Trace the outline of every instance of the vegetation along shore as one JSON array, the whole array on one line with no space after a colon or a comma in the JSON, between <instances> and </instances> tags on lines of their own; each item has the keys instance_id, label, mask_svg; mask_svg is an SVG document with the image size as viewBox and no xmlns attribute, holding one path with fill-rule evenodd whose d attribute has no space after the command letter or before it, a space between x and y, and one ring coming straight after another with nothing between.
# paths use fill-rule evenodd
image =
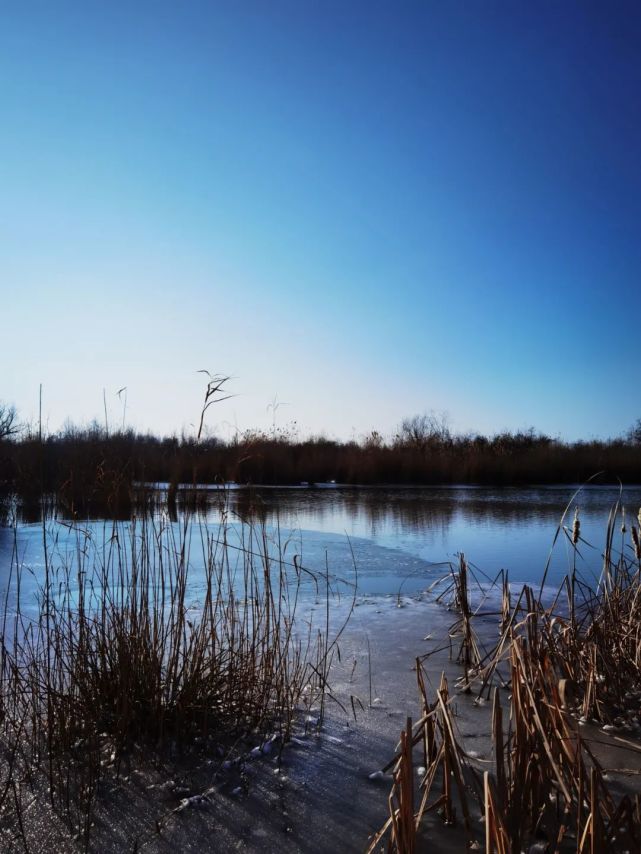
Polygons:
<instances>
[{"instance_id":1,"label":"vegetation along shore","mask_svg":"<svg viewBox=\"0 0 641 854\"><path fill-rule=\"evenodd\" d=\"M83 428L69 426L57 432L43 434L41 427L20 427L16 414L4 420L4 434L0 436L0 493L18 495L25 504L37 503L42 495L56 496L58 506L70 513L113 513L125 517L141 495L140 484L166 483L171 498L181 485L228 483L263 485L295 485L333 482L351 485L399 484L404 485L472 484L510 485L584 482L599 472L598 483L641 483L641 425L637 425L618 438L566 442L532 431L504 432L490 436L453 433L442 419L427 414L403 420L395 434L387 439L375 430L358 440L343 441L320 436L300 437L294 428L239 432L228 440L206 435L201 415L200 429L192 435L162 437L96 424ZM5 405L5 416L12 411Z\"/></svg>"}]
</instances>

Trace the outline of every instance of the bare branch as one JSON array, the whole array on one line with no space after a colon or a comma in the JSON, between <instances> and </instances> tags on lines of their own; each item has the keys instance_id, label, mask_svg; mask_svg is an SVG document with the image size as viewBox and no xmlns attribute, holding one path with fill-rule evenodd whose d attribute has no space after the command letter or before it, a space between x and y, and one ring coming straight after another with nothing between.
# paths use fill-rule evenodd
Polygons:
<instances>
[{"instance_id":1,"label":"bare branch","mask_svg":"<svg viewBox=\"0 0 641 854\"><path fill-rule=\"evenodd\" d=\"M4 403L0 401L0 441L11 437L18 434L21 430L21 426L17 420L17 412L15 407Z\"/></svg>"}]
</instances>

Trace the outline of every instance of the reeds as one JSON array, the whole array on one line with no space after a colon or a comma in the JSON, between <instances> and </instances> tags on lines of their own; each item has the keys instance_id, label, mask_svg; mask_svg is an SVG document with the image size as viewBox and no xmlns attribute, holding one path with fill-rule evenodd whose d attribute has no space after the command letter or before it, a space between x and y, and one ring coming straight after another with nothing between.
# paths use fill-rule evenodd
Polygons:
<instances>
[{"instance_id":1,"label":"reeds","mask_svg":"<svg viewBox=\"0 0 641 854\"><path fill-rule=\"evenodd\" d=\"M503 583L498 642L482 656L471 625L476 616L469 602L469 567L462 556L455 572L453 603L461 615L451 634L463 637L458 660L466 670L457 687L469 690L471 684L492 698L492 713L487 722L493 749L493 769L481 772L457 736L446 684L443 679L434 702L428 702L420 658L416 664L423 714L410 735L403 734L400 750L394 760L394 781L390 798L390 818L370 844L370 852L387 836L389 851L406 852L415 850L405 829L413 816L415 834L428 811L440 806L445 825L456 821L456 804L461 808L468 845L500 854L528 849L537 842L545 851L585 853L641 850L641 802L631 793L616 798L599 762L590 739L581 730L588 718L615 735L617 730L641 732L638 716L641 711L641 572L634 534L628 543L625 523L620 524L621 546L614 548L619 516L616 507L608 520L602 577L594 590L581 581L574 561L572 574L548 606L526 586L512 605L506 577ZM422 796L409 807L406 779L414 770L413 746L419 749L423 763ZM485 832L482 840L470 818L475 811L482 816ZM581 538L577 516L568 537L576 549ZM508 710L504 712L499 685L509 689Z\"/></svg>"},{"instance_id":2,"label":"reeds","mask_svg":"<svg viewBox=\"0 0 641 854\"><path fill-rule=\"evenodd\" d=\"M281 745L288 739L299 702L315 703L325 690L332 649L325 624L319 628L297 618L302 587L317 580L299 565L289 566L261 529L243 526L235 541L226 525L212 531L187 517L178 525L163 516L134 519L130 525L106 524L102 536L78 526L71 528L73 548L63 551L45 528L46 559L36 607L22 593L25 573L15 550L2 618L0 655L0 831L6 839L26 841L22 797L47 801L56 815L88 845L93 811L103 775L116 772L136 751L167 758L195 744L223 743L250 732L256 739L275 732Z\"/></svg>"}]
</instances>

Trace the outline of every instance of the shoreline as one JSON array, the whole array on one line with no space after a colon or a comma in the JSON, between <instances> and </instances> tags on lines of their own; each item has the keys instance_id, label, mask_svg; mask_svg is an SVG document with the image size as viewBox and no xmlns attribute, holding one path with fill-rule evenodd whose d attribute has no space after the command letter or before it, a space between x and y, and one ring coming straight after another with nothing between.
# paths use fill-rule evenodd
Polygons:
<instances>
[{"instance_id":1,"label":"shoreline","mask_svg":"<svg viewBox=\"0 0 641 854\"><path fill-rule=\"evenodd\" d=\"M458 613L426 596L404 596L397 602L388 597L360 596L330 668L327 715L319 732L314 731L318 707L300 708L297 729L278 762L277 750L262 753L251 740L236 748L244 758L227 769L220 746L177 755L171 765L142 753L124 757L118 779L111 768L101 781L89 850L109 854L141 852L164 854L210 850L212 839L219 850L269 854L329 854L336 851L363 852L386 820L392 775L380 773L395 754L399 736L409 715L415 721L420 714L415 665L416 657L431 653L425 664L432 695L445 672L452 695L463 669L455 660L457 643L447 639ZM626 733L623 741L589 722L581 727L620 794L632 793L641 770L641 743ZM474 702L474 694L457 694L452 706L457 733L478 773L492 767L491 704ZM65 854L84 850L79 841L70 839L61 822L45 807L28 827L29 850ZM435 852L465 851L465 834L461 821L449 827L433 812L421 830L420 839ZM488 647L497 641L497 620L481 617L474 623L481 644ZM345 603L332 610L330 632L341 623L349 606ZM207 803L183 806L185 798L196 798L206 791ZM415 767L415 783L421 782ZM483 832L479 815L479 839Z\"/></svg>"}]
</instances>

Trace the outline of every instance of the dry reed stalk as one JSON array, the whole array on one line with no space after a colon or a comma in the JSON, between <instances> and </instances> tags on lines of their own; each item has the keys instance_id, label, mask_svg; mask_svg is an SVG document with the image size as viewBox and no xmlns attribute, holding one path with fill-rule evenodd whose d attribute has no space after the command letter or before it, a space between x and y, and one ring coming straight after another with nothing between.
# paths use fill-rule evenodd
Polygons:
<instances>
[{"instance_id":1,"label":"dry reed stalk","mask_svg":"<svg viewBox=\"0 0 641 854\"><path fill-rule=\"evenodd\" d=\"M401 734L401 747L400 756L394 771L394 783L389 801L390 813L392 820L392 836L398 848L408 854L414 854L415 846L414 796L413 775L412 750L413 735L411 718L407 718L406 727Z\"/></svg>"},{"instance_id":2,"label":"dry reed stalk","mask_svg":"<svg viewBox=\"0 0 641 854\"><path fill-rule=\"evenodd\" d=\"M485 842L487 854L494 854L495 850L499 854L510 854L511 848L509 843L508 834L504 826L501 809L497 807L497 796L488 771L484 773L484 806L485 828Z\"/></svg>"}]
</instances>

